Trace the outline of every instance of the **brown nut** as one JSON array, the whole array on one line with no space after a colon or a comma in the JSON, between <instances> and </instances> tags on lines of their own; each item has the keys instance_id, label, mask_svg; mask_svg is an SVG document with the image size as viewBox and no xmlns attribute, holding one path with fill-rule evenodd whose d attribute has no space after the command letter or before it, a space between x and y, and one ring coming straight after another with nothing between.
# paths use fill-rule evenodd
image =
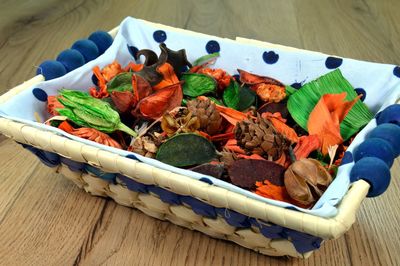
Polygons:
<instances>
[{"instance_id":1,"label":"brown nut","mask_svg":"<svg viewBox=\"0 0 400 266\"><path fill-rule=\"evenodd\" d=\"M332 177L329 173L321 164L318 160L308 158L304 158L295 162L289 166L284 175L284 181L286 189L290 197L301 204L308 205L315 203L321 196L322 194L327 188L332 181Z\"/></svg>"}]
</instances>

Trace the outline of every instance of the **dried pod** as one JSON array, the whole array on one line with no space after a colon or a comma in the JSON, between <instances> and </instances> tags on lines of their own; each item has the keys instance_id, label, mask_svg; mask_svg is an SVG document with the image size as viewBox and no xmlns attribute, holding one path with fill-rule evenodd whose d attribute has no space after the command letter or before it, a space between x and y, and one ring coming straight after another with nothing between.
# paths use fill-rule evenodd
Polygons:
<instances>
[{"instance_id":1,"label":"dried pod","mask_svg":"<svg viewBox=\"0 0 400 266\"><path fill-rule=\"evenodd\" d=\"M196 132L200 127L200 123L199 119L195 116L193 116L191 112L186 109L181 109L177 114L173 115L169 113L165 114L162 119L161 123L161 127L163 130L169 137L181 132L184 133Z\"/></svg>"},{"instance_id":2,"label":"dried pod","mask_svg":"<svg viewBox=\"0 0 400 266\"><path fill-rule=\"evenodd\" d=\"M293 163L285 172L284 177L284 181L287 191L291 198L300 203L305 205L309 205L314 203L320 198L323 193L327 188L332 181L332 178L328 171L324 168L318 160L308 158L304 158Z\"/></svg>"}]
</instances>

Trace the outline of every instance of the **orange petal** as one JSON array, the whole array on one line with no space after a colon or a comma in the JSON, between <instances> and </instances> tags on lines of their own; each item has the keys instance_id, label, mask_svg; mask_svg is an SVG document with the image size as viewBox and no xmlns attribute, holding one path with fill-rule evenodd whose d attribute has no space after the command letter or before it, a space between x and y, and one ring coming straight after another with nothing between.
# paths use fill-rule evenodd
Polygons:
<instances>
[{"instance_id":1,"label":"orange petal","mask_svg":"<svg viewBox=\"0 0 400 266\"><path fill-rule=\"evenodd\" d=\"M70 133L75 130L74 129L67 121L63 121L58 127L59 129L63 130L68 133Z\"/></svg>"},{"instance_id":2,"label":"orange petal","mask_svg":"<svg viewBox=\"0 0 400 266\"><path fill-rule=\"evenodd\" d=\"M183 97L182 91L180 83L178 83L173 85L160 89L154 93L147 97L143 99L138 103L137 107L141 114L145 117L153 119L157 119L167 112L170 111L176 107L180 106L182 101Z\"/></svg>"},{"instance_id":3,"label":"orange petal","mask_svg":"<svg viewBox=\"0 0 400 266\"><path fill-rule=\"evenodd\" d=\"M343 140L340 134L340 123L345 117L350 110L360 97L360 95L351 101L344 101L346 96L346 92L338 94L327 94L323 95L316 105L313 110L310 114L309 119L307 125L309 134L318 136L322 146L322 152L325 156L328 151L328 147L333 145L342 143Z\"/></svg>"},{"instance_id":4,"label":"orange petal","mask_svg":"<svg viewBox=\"0 0 400 266\"><path fill-rule=\"evenodd\" d=\"M273 125L277 132L281 133L284 137L294 143L298 142L298 138L297 134L294 129L285 124L284 120L280 114L281 113L277 113L273 114L269 112L267 112L262 114L262 117L270 121Z\"/></svg>"},{"instance_id":5,"label":"orange petal","mask_svg":"<svg viewBox=\"0 0 400 266\"><path fill-rule=\"evenodd\" d=\"M298 142L293 151L295 156L297 160L299 160L303 158L307 158L311 152L320 148L321 146L319 139L317 135L310 135L308 136L302 136L300 137Z\"/></svg>"},{"instance_id":6,"label":"orange petal","mask_svg":"<svg viewBox=\"0 0 400 266\"><path fill-rule=\"evenodd\" d=\"M247 118L248 118L248 114L238 111L228 107L226 107L219 105L216 104L216 108L220 113L227 121L233 125L236 125L238 121L239 122Z\"/></svg>"},{"instance_id":7,"label":"orange petal","mask_svg":"<svg viewBox=\"0 0 400 266\"><path fill-rule=\"evenodd\" d=\"M164 64L160 66L157 70L163 75L163 79L161 82L154 86L153 87L154 90L158 90L175 84L179 83L179 80L176 75L172 66L168 63L164 63Z\"/></svg>"}]
</instances>

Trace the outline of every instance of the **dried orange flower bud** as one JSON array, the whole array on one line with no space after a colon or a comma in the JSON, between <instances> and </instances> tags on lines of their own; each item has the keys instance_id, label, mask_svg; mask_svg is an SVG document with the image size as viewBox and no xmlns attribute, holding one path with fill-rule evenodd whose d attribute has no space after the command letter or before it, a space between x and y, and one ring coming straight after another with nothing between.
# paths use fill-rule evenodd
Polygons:
<instances>
[{"instance_id":1,"label":"dried orange flower bud","mask_svg":"<svg viewBox=\"0 0 400 266\"><path fill-rule=\"evenodd\" d=\"M283 86L274 85L272 84L263 83L256 85L256 92L257 94L263 101L268 102L277 102L275 103L282 101L286 96L285 87Z\"/></svg>"},{"instance_id":2,"label":"dried orange flower bud","mask_svg":"<svg viewBox=\"0 0 400 266\"><path fill-rule=\"evenodd\" d=\"M323 193L327 188L332 181L332 176L328 172L321 164L320 162L314 159L304 158L295 162L285 171L284 178L284 182L288 193L291 198L300 203L305 205L309 205L314 203L320 198Z\"/></svg>"}]
</instances>

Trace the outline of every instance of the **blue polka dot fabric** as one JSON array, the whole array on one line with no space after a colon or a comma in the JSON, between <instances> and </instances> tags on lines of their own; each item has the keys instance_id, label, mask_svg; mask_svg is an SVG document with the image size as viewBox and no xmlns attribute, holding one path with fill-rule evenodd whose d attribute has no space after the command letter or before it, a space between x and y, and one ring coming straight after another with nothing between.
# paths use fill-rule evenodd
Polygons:
<instances>
[{"instance_id":1,"label":"blue polka dot fabric","mask_svg":"<svg viewBox=\"0 0 400 266\"><path fill-rule=\"evenodd\" d=\"M332 57L328 57L325 62L325 64L326 68L331 69L335 69L341 66L343 62L343 59L342 58Z\"/></svg>"},{"instance_id":2,"label":"blue polka dot fabric","mask_svg":"<svg viewBox=\"0 0 400 266\"><path fill-rule=\"evenodd\" d=\"M20 93L9 101L0 104L0 116L19 121L40 128L44 128L83 143L124 156L130 156L132 163L140 161L152 166L176 173L239 193L247 197L285 208L293 208L300 211L324 217L331 217L337 214L336 205L346 192L349 185L349 174L354 162L344 163L339 169L338 175L332 184L312 210L305 210L283 202L272 201L215 178L183 169L179 169L145 157L123 150L111 148L69 135L62 131L36 122L35 114L40 116L41 120L45 122L49 117L46 107L47 96L57 95L59 89L63 87L86 91L98 81L93 76L92 69L96 66L102 67L117 60L123 67L134 60L138 49L150 49L160 53L159 44L165 42L171 50L186 49L188 60L192 62L198 58L209 53L219 52L220 56L212 67L217 68L222 68L232 75L237 74L237 69L242 69L250 72L275 78L286 84L298 89L306 82L313 80L337 68L341 70L344 76L359 94L363 94L364 103L375 113L394 102L400 95L400 66L372 63L307 51L298 51L272 45L260 45L253 43L247 43L180 30L174 30L170 28L152 24L131 18L127 18L122 22L111 46L99 57L72 71L59 78L41 82ZM366 133L377 125L374 118L357 137L347 150L353 154L353 147L364 141ZM199 202L187 202L197 206ZM138 63L142 62L143 58L138 58ZM214 215L213 211L209 211L209 215ZM167 194L166 199L171 200Z\"/></svg>"},{"instance_id":3,"label":"blue polka dot fabric","mask_svg":"<svg viewBox=\"0 0 400 266\"><path fill-rule=\"evenodd\" d=\"M275 53L277 52L271 51L267 51L269 52L264 52L262 56L263 59L266 64L276 64L274 63L278 62L279 58L279 54Z\"/></svg>"},{"instance_id":4,"label":"blue polka dot fabric","mask_svg":"<svg viewBox=\"0 0 400 266\"><path fill-rule=\"evenodd\" d=\"M158 31L154 31L153 36L154 40L158 43L162 43L166 41L167 37L167 35L165 31L161 30L156 30Z\"/></svg>"},{"instance_id":5,"label":"blue polka dot fabric","mask_svg":"<svg viewBox=\"0 0 400 266\"><path fill-rule=\"evenodd\" d=\"M205 47L206 50L208 54L217 53L215 52L220 52L220 46L218 42L214 40L209 40L211 41L208 41Z\"/></svg>"},{"instance_id":6,"label":"blue polka dot fabric","mask_svg":"<svg viewBox=\"0 0 400 266\"><path fill-rule=\"evenodd\" d=\"M48 95L47 94L43 89L39 88L34 88L32 91L32 93L37 100L44 102L48 101L47 100Z\"/></svg>"}]
</instances>

